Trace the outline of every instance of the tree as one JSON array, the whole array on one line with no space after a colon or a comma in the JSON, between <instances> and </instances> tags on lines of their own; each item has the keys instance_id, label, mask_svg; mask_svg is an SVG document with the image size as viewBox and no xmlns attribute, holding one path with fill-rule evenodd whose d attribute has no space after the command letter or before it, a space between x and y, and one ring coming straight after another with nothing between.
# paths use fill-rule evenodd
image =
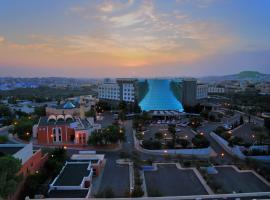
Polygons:
<instances>
[{"instance_id":1,"label":"tree","mask_svg":"<svg viewBox=\"0 0 270 200\"><path fill-rule=\"evenodd\" d=\"M0 104L0 117L6 116L10 116L12 113L9 107L3 104Z\"/></svg>"},{"instance_id":2,"label":"tree","mask_svg":"<svg viewBox=\"0 0 270 200\"><path fill-rule=\"evenodd\" d=\"M202 135L198 134L196 135L194 135L196 136L192 138L192 143L193 143L195 147L201 148L205 148L209 147L210 144L206 137Z\"/></svg>"},{"instance_id":3,"label":"tree","mask_svg":"<svg viewBox=\"0 0 270 200\"><path fill-rule=\"evenodd\" d=\"M189 144L190 142L188 140L184 139L179 139L178 143L184 148L186 148Z\"/></svg>"},{"instance_id":4,"label":"tree","mask_svg":"<svg viewBox=\"0 0 270 200\"><path fill-rule=\"evenodd\" d=\"M13 134L17 134L19 138L25 140L29 140L31 137L32 133L33 121L26 117L23 118L18 121L17 121L16 125L15 125L13 130Z\"/></svg>"},{"instance_id":5,"label":"tree","mask_svg":"<svg viewBox=\"0 0 270 200\"><path fill-rule=\"evenodd\" d=\"M89 111L85 112L85 116L88 117L93 117L95 121L96 119L96 112L94 108L92 106L91 109Z\"/></svg>"},{"instance_id":6,"label":"tree","mask_svg":"<svg viewBox=\"0 0 270 200\"><path fill-rule=\"evenodd\" d=\"M240 119L239 121L240 125L244 124L243 116L241 114Z\"/></svg>"},{"instance_id":7,"label":"tree","mask_svg":"<svg viewBox=\"0 0 270 200\"><path fill-rule=\"evenodd\" d=\"M169 124L168 129L169 133L171 133L172 137L172 144L173 148L175 148L176 138L176 132L175 125L173 124Z\"/></svg>"},{"instance_id":8,"label":"tree","mask_svg":"<svg viewBox=\"0 0 270 200\"><path fill-rule=\"evenodd\" d=\"M13 194L16 190L17 186L21 179L21 176L18 175L19 169L20 171L21 164L19 160L14 158L11 156L2 156L4 157L0 157L0 198L6 199L9 195Z\"/></svg>"},{"instance_id":9,"label":"tree","mask_svg":"<svg viewBox=\"0 0 270 200\"><path fill-rule=\"evenodd\" d=\"M46 106L41 106L39 107L35 107L34 111L35 115L39 116L39 117L47 115L46 114Z\"/></svg>"},{"instance_id":10,"label":"tree","mask_svg":"<svg viewBox=\"0 0 270 200\"><path fill-rule=\"evenodd\" d=\"M270 118L265 118L264 121L264 126L269 129L270 129Z\"/></svg>"},{"instance_id":11,"label":"tree","mask_svg":"<svg viewBox=\"0 0 270 200\"><path fill-rule=\"evenodd\" d=\"M164 139L163 138L163 134L161 132L157 132L156 134L155 132L155 139L160 140Z\"/></svg>"},{"instance_id":12,"label":"tree","mask_svg":"<svg viewBox=\"0 0 270 200\"><path fill-rule=\"evenodd\" d=\"M0 145L2 143L6 143L8 140L7 136L3 135L4 136L0 135Z\"/></svg>"},{"instance_id":13,"label":"tree","mask_svg":"<svg viewBox=\"0 0 270 200\"><path fill-rule=\"evenodd\" d=\"M134 190L132 192L131 196L134 197L142 197L144 195L144 191L142 190L141 186L137 185L135 185Z\"/></svg>"}]
</instances>

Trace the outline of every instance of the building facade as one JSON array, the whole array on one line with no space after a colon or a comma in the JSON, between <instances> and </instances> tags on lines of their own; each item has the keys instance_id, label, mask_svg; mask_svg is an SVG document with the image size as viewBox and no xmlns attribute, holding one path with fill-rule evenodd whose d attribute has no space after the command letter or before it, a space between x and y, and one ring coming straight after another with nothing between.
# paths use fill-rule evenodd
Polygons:
<instances>
[{"instance_id":1,"label":"building facade","mask_svg":"<svg viewBox=\"0 0 270 200\"><path fill-rule=\"evenodd\" d=\"M92 131L101 129L100 124L95 124L92 118L83 119L79 117L74 117L70 115L51 115L48 117L41 117L37 125L33 126L33 135L37 140L38 144L55 145L86 145L89 137Z\"/></svg>"},{"instance_id":2,"label":"building facade","mask_svg":"<svg viewBox=\"0 0 270 200\"><path fill-rule=\"evenodd\" d=\"M195 106L197 102L196 95L197 97L197 80L193 78L187 78L182 81L182 103L186 106Z\"/></svg>"},{"instance_id":3,"label":"building facade","mask_svg":"<svg viewBox=\"0 0 270 200\"><path fill-rule=\"evenodd\" d=\"M208 85L206 84L202 84L198 83L197 86L196 98L197 100L204 99L208 97Z\"/></svg>"},{"instance_id":4,"label":"building facade","mask_svg":"<svg viewBox=\"0 0 270 200\"><path fill-rule=\"evenodd\" d=\"M105 79L103 83L100 86L99 84L98 93L98 98L100 99L112 101L117 101L134 102L136 98L136 85L137 79L121 78L123 79L110 80L112 79Z\"/></svg>"},{"instance_id":5,"label":"building facade","mask_svg":"<svg viewBox=\"0 0 270 200\"><path fill-rule=\"evenodd\" d=\"M225 87L212 85L208 87L208 93L211 94L224 94L225 92Z\"/></svg>"},{"instance_id":6,"label":"building facade","mask_svg":"<svg viewBox=\"0 0 270 200\"><path fill-rule=\"evenodd\" d=\"M81 112L81 111L86 112L88 111L95 106L98 101L98 99L90 95L85 95L87 96L81 96L67 99L66 101L63 101L59 104L61 105L54 106L50 106L46 107L46 114L47 116L54 115L65 115L80 116Z\"/></svg>"}]
</instances>

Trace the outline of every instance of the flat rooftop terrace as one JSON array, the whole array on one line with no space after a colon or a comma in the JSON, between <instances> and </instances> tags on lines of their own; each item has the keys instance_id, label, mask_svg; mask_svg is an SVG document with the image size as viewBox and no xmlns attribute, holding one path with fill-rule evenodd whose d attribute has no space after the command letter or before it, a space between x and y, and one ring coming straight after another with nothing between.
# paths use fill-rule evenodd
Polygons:
<instances>
[{"instance_id":1,"label":"flat rooftop terrace","mask_svg":"<svg viewBox=\"0 0 270 200\"><path fill-rule=\"evenodd\" d=\"M54 184L54 186L76 186L80 185L84 177L86 177L90 174L90 170L87 169L89 165L89 163L79 163L76 162L72 163L67 163L63 170L57 179Z\"/></svg>"},{"instance_id":2,"label":"flat rooftop terrace","mask_svg":"<svg viewBox=\"0 0 270 200\"><path fill-rule=\"evenodd\" d=\"M88 190L89 189L85 189L83 190L51 190L49 193L49 197L52 198L85 198L87 196Z\"/></svg>"},{"instance_id":3,"label":"flat rooftop terrace","mask_svg":"<svg viewBox=\"0 0 270 200\"><path fill-rule=\"evenodd\" d=\"M3 155L9 154L7 155L12 155L16 153L22 149L23 148L25 147L0 147L0 153L5 154Z\"/></svg>"}]
</instances>

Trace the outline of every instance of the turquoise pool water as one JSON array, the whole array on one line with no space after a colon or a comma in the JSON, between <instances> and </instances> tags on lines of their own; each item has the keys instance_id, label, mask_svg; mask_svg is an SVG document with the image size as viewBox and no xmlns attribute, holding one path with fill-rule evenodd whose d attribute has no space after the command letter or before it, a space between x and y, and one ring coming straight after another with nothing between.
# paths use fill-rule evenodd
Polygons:
<instances>
[{"instance_id":1,"label":"turquoise pool water","mask_svg":"<svg viewBox=\"0 0 270 200\"><path fill-rule=\"evenodd\" d=\"M170 80L166 79L152 79L148 80L148 88L149 88L148 92L139 104L141 108L143 111L158 110L173 110L181 112L183 112L183 107L181 103L176 98L170 88Z\"/></svg>"}]
</instances>

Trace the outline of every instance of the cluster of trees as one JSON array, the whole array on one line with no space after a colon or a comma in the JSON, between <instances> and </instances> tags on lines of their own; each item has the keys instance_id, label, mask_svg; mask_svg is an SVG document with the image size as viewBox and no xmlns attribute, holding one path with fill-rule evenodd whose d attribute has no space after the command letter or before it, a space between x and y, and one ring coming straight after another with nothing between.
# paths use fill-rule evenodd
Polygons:
<instances>
[{"instance_id":1,"label":"cluster of trees","mask_svg":"<svg viewBox=\"0 0 270 200\"><path fill-rule=\"evenodd\" d=\"M116 124L112 124L114 125L110 125L103 129L98 131L94 131L89 138L88 143L90 145L105 145L115 143L119 141L125 141L126 137L125 134L125 130L118 125Z\"/></svg>"},{"instance_id":2,"label":"cluster of trees","mask_svg":"<svg viewBox=\"0 0 270 200\"><path fill-rule=\"evenodd\" d=\"M139 115L136 115L134 119L133 120L133 128L137 130L138 131L142 131L145 127L146 126L148 125L151 119L151 118L147 112L143 112Z\"/></svg>"},{"instance_id":3,"label":"cluster of trees","mask_svg":"<svg viewBox=\"0 0 270 200\"><path fill-rule=\"evenodd\" d=\"M132 103L128 103L124 101L120 101L118 105L119 115L119 119L124 120L126 119L126 114L131 113L140 113L141 111L140 107L139 106L137 101L135 100L136 101Z\"/></svg>"},{"instance_id":4,"label":"cluster of trees","mask_svg":"<svg viewBox=\"0 0 270 200\"><path fill-rule=\"evenodd\" d=\"M144 194L144 192L142 188L142 180L140 174L140 172L142 161L138 153L136 152L132 152L132 154L131 158L133 162L134 172L134 189L131 194L131 197L142 197Z\"/></svg>"},{"instance_id":5,"label":"cluster of trees","mask_svg":"<svg viewBox=\"0 0 270 200\"><path fill-rule=\"evenodd\" d=\"M14 124L14 128L10 131L14 134L18 134L17 135L20 139L29 141L32 135L32 128L34 124L34 122L32 118L28 117L23 117L20 119L15 121Z\"/></svg>"},{"instance_id":6,"label":"cluster of trees","mask_svg":"<svg viewBox=\"0 0 270 200\"><path fill-rule=\"evenodd\" d=\"M159 140L155 140L151 139L149 140L143 140L142 144L145 149L156 150L161 149L162 147L162 145L160 141Z\"/></svg>"},{"instance_id":7,"label":"cluster of trees","mask_svg":"<svg viewBox=\"0 0 270 200\"><path fill-rule=\"evenodd\" d=\"M65 98L83 95L89 95L89 90L93 95L94 93L91 87L87 87L73 88L69 87L65 88L56 88L44 86L41 86L37 88L19 88L12 90L4 91L0 91L0 95L4 98L8 98L9 103L16 104L17 102L15 101L20 100L30 100L36 102L43 102L55 100L59 100L63 98Z\"/></svg>"},{"instance_id":8,"label":"cluster of trees","mask_svg":"<svg viewBox=\"0 0 270 200\"><path fill-rule=\"evenodd\" d=\"M58 175L64 164L67 159L67 154L65 149L63 148L57 148L59 149L55 149L51 152L49 152L49 156L47 161L45 163L43 168L38 172L34 174L28 176L25 181L23 190L21 195L23 199L25 196L29 196L31 199L36 194L42 194L46 196L48 187L47 185L50 181L51 180Z\"/></svg>"},{"instance_id":9,"label":"cluster of trees","mask_svg":"<svg viewBox=\"0 0 270 200\"><path fill-rule=\"evenodd\" d=\"M194 146L194 147L199 148L206 148L210 146L210 143L204 135L198 134L196 135L192 138L192 142Z\"/></svg>"},{"instance_id":10,"label":"cluster of trees","mask_svg":"<svg viewBox=\"0 0 270 200\"><path fill-rule=\"evenodd\" d=\"M189 126L194 129L196 129L200 126L201 126L202 121L201 117L193 117L189 119Z\"/></svg>"},{"instance_id":11,"label":"cluster of trees","mask_svg":"<svg viewBox=\"0 0 270 200\"><path fill-rule=\"evenodd\" d=\"M105 111L110 111L111 109L111 107L108 103L108 102L100 100L101 101L97 102L95 110L97 111L95 112L101 113Z\"/></svg>"},{"instance_id":12,"label":"cluster of trees","mask_svg":"<svg viewBox=\"0 0 270 200\"><path fill-rule=\"evenodd\" d=\"M0 117L1 121L0 123L5 126L8 125L10 125L11 124L14 117L15 117L11 110L10 109L7 105L1 103L0 106Z\"/></svg>"},{"instance_id":13,"label":"cluster of trees","mask_svg":"<svg viewBox=\"0 0 270 200\"><path fill-rule=\"evenodd\" d=\"M21 167L21 162L13 157L9 155L5 156L1 156L0 159L0 199L6 199L16 191L18 185L22 179L22 175L18 175L18 173Z\"/></svg>"},{"instance_id":14,"label":"cluster of trees","mask_svg":"<svg viewBox=\"0 0 270 200\"><path fill-rule=\"evenodd\" d=\"M0 135L0 145L2 142L2 144L7 142L8 141L8 137L4 135Z\"/></svg>"},{"instance_id":15,"label":"cluster of trees","mask_svg":"<svg viewBox=\"0 0 270 200\"><path fill-rule=\"evenodd\" d=\"M238 106L238 105L242 107L243 106L249 107L252 108L248 110L250 114L255 114L255 116L257 112L270 112L270 103L269 105L270 99L270 95L266 95L254 94L244 92L242 93L229 94L228 96L231 100L232 101L232 105Z\"/></svg>"}]
</instances>

